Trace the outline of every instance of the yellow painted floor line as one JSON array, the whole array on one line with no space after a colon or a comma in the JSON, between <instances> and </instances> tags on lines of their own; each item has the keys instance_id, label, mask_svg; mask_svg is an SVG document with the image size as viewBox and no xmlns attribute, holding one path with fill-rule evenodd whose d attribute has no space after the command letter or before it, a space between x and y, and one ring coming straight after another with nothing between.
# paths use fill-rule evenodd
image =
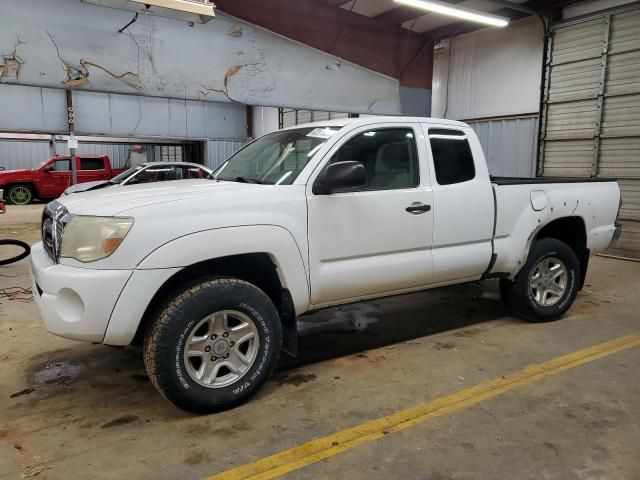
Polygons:
<instances>
[{"instance_id":1,"label":"yellow painted floor line","mask_svg":"<svg viewBox=\"0 0 640 480\"><path fill-rule=\"evenodd\" d=\"M261 480L272 479L344 452L364 443L374 441L394 432L400 431L433 418L465 408L528 384L624 350L640 346L640 333L619 338L562 356L540 364L533 364L519 371L398 412L387 416L372 420L325 437L317 439L270 456L262 458L248 464L211 476L206 480L235 480L244 479Z\"/></svg>"}]
</instances>

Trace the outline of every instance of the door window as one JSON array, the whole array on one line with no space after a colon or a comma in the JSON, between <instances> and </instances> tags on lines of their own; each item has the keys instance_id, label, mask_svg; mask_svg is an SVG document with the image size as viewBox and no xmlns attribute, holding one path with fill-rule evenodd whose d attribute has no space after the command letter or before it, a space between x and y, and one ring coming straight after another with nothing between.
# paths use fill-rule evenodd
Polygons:
<instances>
[{"instance_id":1,"label":"door window","mask_svg":"<svg viewBox=\"0 0 640 480\"><path fill-rule=\"evenodd\" d=\"M182 167L182 177L180 178L187 179L197 179L206 178L208 174L206 171L201 168L192 166Z\"/></svg>"},{"instance_id":2,"label":"door window","mask_svg":"<svg viewBox=\"0 0 640 480\"><path fill-rule=\"evenodd\" d=\"M170 166L156 166L150 167L139 173L128 182L130 184L135 184L157 182L176 180L176 167L168 165Z\"/></svg>"},{"instance_id":3,"label":"door window","mask_svg":"<svg viewBox=\"0 0 640 480\"><path fill-rule=\"evenodd\" d=\"M436 178L439 185L447 185L465 182L471 180L475 177L475 169L473 157L467 138L462 132L453 130L449 133L445 130L439 129L436 135L442 135L444 136L434 136L434 130L429 130L429 136L433 159ZM446 132L446 136L442 134Z\"/></svg>"},{"instance_id":4,"label":"door window","mask_svg":"<svg viewBox=\"0 0 640 480\"><path fill-rule=\"evenodd\" d=\"M71 170L70 159L60 159L62 160L57 160L52 164L53 168L53 171L69 171Z\"/></svg>"},{"instance_id":5,"label":"door window","mask_svg":"<svg viewBox=\"0 0 640 480\"><path fill-rule=\"evenodd\" d=\"M356 136L347 141L332 157L330 163L346 161L358 161L364 165L366 181L364 185L352 190L372 190L399 189L417 187L419 180L418 157L413 130L409 128L391 128L367 131Z\"/></svg>"},{"instance_id":6,"label":"door window","mask_svg":"<svg viewBox=\"0 0 640 480\"><path fill-rule=\"evenodd\" d=\"M104 158L80 158L80 170L104 170Z\"/></svg>"}]
</instances>

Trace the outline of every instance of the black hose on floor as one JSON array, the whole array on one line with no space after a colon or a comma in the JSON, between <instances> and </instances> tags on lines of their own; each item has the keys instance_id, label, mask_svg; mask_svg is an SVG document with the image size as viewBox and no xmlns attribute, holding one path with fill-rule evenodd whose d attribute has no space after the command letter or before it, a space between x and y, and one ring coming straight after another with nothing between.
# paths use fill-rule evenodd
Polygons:
<instances>
[{"instance_id":1,"label":"black hose on floor","mask_svg":"<svg viewBox=\"0 0 640 480\"><path fill-rule=\"evenodd\" d=\"M0 259L0 266L9 264L14 263L23 259L29 256L30 252L30 246L26 243L18 240L8 239L0 240L0 246L5 245L12 245L20 247L24 249L24 251L16 256L6 259Z\"/></svg>"}]
</instances>

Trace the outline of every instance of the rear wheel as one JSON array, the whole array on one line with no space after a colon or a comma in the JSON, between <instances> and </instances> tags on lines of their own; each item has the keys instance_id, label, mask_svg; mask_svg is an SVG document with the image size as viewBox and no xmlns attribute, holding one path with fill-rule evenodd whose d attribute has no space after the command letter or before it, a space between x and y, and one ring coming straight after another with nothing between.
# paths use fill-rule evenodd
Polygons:
<instances>
[{"instance_id":1,"label":"rear wheel","mask_svg":"<svg viewBox=\"0 0 640 480\"><path fill-rule=\"evenodd\" d=\"M33 199L33 192L32 188L28 185L13 185L8 188L7 193L7 202L14 205L25 205L30 203Z\"/></svg>"},{"instance_id":2,"label":"rear wheel","mask_svg":"<svg viewBox=\"0 0 640 480\"><path fill-rule=\"evenodd\" d=\"M165 398L180 408L197 413L206 413L230 408L246 400L256 392L270 376L277 363L282 343L281 323L277 310L267 295L255 286L242 280L229 278L214 278L204 280L176 295L160 313L146 335L143 348L146 369L152 382Z\"/></svg>"},{"instance_id":3,"label":"rear wheel","mask_svg":"<svg viewBox=\"0 0 640 480\"><path fill-rule=\"evenodd\" d=\"M529 256L525 265L513 281L501 280L500 291L505 304L518 316L533 322L540 322L556 320L566 313L575 300L578 290L578 280L580 276L580 265L575 253L570 247L563 242L550 238L544 238L535 242L531 249Z\"/></svg>"}]
</instances>

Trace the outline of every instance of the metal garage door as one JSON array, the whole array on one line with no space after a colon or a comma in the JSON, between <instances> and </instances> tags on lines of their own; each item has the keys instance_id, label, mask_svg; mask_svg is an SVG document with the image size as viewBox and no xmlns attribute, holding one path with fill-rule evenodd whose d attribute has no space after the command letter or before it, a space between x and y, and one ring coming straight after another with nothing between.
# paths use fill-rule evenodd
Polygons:
<instances>
[{"instance_id":1,"label":"metal garage door","mask_svg":"<svg viewBox=\"0 0 640 480\"><path fill-rule=\"evenodd\" d=\"M640 7L636 6L554 26L548 52L540 146L539 173L546 176L597 176L618 178L622 192L623 208L621 212L623 223L623 234L615 249L618 254L640 257Z\"/></svg>"},{"instance_id":2,"label":"metal garage door","mask_svg":"<svg viewBox=\"0 0 640 480\"><path fill-rule=\"evenodd\" d=\"M307 123L332 119L343 118L348 118L350 114L346 113L304 110L300 110L284 108L279 108L279 127L284 128Z\"/></svg>"}]
</instances>

